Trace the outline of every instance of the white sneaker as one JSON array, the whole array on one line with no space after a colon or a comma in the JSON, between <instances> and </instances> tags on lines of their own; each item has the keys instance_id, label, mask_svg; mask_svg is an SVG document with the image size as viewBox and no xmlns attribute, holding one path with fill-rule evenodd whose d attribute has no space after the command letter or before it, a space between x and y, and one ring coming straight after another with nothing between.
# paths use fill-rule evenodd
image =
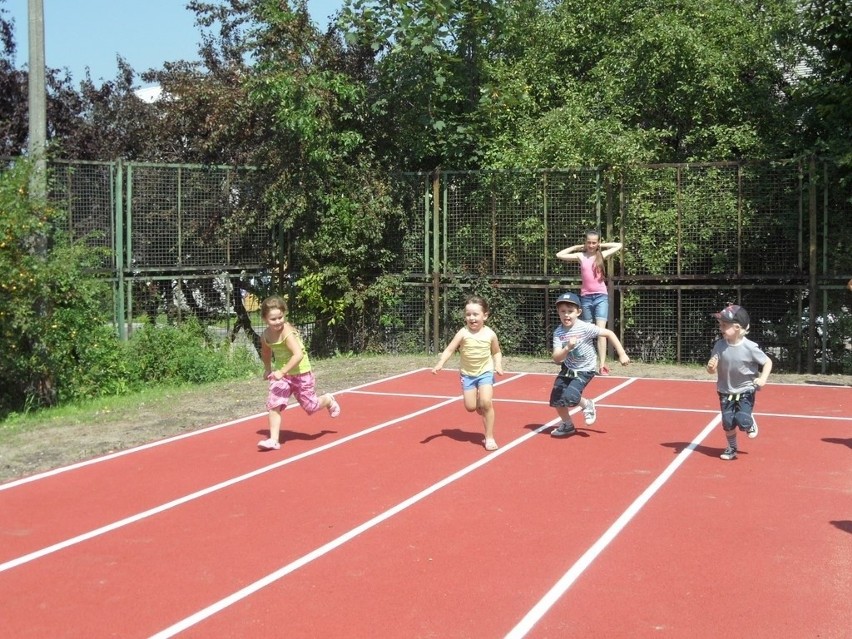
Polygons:
<instances>
[{"instance_id":1,"label":"white sneaker","mask_svg":"<svg viewBox=\"0 0 852 639\"><path fill-rule=\"evenodd\" d=\"M270 438L268 439L262 440L258 443L258 447L265 450L277 450L281 448L279 442Z\"/></svg>"},{"instance_id":2,"label":"white sneaker","mask_svg":"<svg viewBox=\"0 0 852 639\"><path fill-rule=\"evenodd\" d=\"M757 437L759 430L757 422L753 417L753 423L752 427L747 430L747 434L748 438L753 439Z\"/></svg>"},{"instance_id":3,"label":"white sneaker","mask_svg":"<svg viewBox=\"0 0 852 639\"><path fill-rule=\"evenodd\" d=\"M584 420L586 425L592 425L596 420L596 409L593 400L587 400L587 406L582 409L584 416Z\"/></svg>"}]
</instances>

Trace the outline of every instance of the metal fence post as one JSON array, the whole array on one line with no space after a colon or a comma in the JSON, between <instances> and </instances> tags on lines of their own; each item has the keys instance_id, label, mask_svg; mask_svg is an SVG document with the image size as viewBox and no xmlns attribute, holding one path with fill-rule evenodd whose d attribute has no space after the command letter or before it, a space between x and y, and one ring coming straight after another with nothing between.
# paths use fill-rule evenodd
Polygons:
<instances>
[{"instance_id":1,"label":"metal fence post","mask_svg":"<svg viewBox=\"0 0 852 639\"><path fill-rule=\"evenodd\" d=\"M440 238L439 214L440 210L440 169L436 168L433 174L432 183L432 208L433 216L432 223L433 245L432 274L432 310L433 314L432 341L433 352L438 354L440 342L439 329L440 329L439 316L440 288L440 262L439 258Z\"/></svg>"},{"instance_id":2,"label":"metal fence post","mask_svg":"<svg viewBox=\"0 0 852 639\"><path fill-rule=\"evenodd\" d=\"M123 164L121 158L115 162L113 176L114 210L114 246L113 265L115 270L117 287L116 294L116 309L115 314L119 337L123 341L128 340L127 319L125 315L125 306L126 284L124 275L125 257L124 234L123 193L124 186L123 181Z\"/></svg>"},{"instance_id":3,"label":"metal fence post","mask_svg":"<svg viewBox=\"0 0 852 639\"><path fill-rule=\"evenodd\" d=\"M818 266L817 255L817 193L816 160L812 155L809 162L809 236L808 241L809 247L808 251L809 257L808 267L809 273L808 296L808 339L807 366L806 373L814 374L815 357L817 309L816 310L817 296L817 270Z\"/></svg>"}]
</instances>

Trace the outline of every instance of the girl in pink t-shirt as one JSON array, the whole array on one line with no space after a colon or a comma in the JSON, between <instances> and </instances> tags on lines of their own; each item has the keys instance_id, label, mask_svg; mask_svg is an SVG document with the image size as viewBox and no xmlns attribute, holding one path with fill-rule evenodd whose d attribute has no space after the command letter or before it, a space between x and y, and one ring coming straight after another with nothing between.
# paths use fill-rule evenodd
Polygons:
<instances>
[{"instance_id":1,"label":"girl in pink t-shirt","mask_svg":"<svg viewBox=\"0 0 852 639\"><path fill-rule=\"evenodd\" d=\"M622 249L622 243L614 242L601 242L599 231L586 231L584 244L571 246L557 253L556 258L566 261L575 261L579 263L581 279L582 320L595 323L599 327L606 328L609 311L607 283L604 260ZM599 338L597 346L599 363L599 373L603 375L610 374L606 362L606 338Z\"/></svg>"}]
</instances>

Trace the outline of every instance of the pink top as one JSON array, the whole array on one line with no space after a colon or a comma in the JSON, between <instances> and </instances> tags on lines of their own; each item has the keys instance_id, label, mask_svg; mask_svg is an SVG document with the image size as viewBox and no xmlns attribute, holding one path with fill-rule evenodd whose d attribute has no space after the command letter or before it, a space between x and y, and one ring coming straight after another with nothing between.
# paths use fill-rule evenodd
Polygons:
<instances>
[{"instance_id":1,"label":"pink top","mask_svg":"<svg viewBox=\"0 0 852 639\"><path fill-rule=\"evenodd\" d=\"M594 274L595 260L595 256L587 257L583 252L579 256L580 271L582 283L581 288L581 295L604 294L608 293L605 277L602 272L599 277Z\"/></svg>"}]
</instances>

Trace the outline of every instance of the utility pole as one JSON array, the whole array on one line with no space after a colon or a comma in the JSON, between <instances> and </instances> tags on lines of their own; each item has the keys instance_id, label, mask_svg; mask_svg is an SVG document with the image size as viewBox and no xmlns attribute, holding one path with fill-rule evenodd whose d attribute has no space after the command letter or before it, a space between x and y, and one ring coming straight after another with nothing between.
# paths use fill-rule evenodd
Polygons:
<instances>
[{"instance_id":1,"label":"utility pole","mask_svg":"<svg viewBox=\"0 0 852 639\"><path fill-rule=\"evenodd\" d=\"M28 45L29 53L28 76L29 154L34 170L31 186L31 195L37 199L43 199L46 195L46 98L44 17L43 0L28 0Z\"/></svg>"}]
</instances>

